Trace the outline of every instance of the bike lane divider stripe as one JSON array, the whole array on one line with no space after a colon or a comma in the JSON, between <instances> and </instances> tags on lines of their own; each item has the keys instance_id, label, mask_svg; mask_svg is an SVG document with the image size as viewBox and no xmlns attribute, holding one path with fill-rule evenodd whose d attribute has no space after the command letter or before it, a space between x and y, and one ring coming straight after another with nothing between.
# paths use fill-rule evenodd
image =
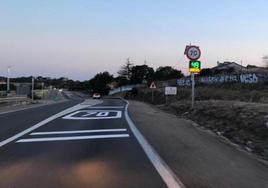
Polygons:
<instances>
[{"instance_id":1,"label":"bike lane divider stripe","mask_svg":"<svg viewBox=\"0 0 268 188\"><path fill-rule=\"evenodd\" d=\"M144 137L136 127L132 120L131 119L128 114L128 110L129 102L125 100L124 100L127 104L125 108L125 117L131 130L136 138L138 142L153 165L163 180L166 184L168 188L185 188L184 184L183 184L170 168L165 162L153 148Z\"/></svg>"},{"instance_id":2,"label":"bike lane divider stripe","mask_svg":"<svg viewBox=\"0 0 268 188\"><path fill-rule=\"evenodd\" d=\"M0 142L0 147L1 147L23 136L46 124L60 117L75 111L82 109L86 107L91 107L89 106L95 105L103 102L101 101L96 101L98 102L93 102L91 103L93 104L89 105L90 104L84 105L84 103L79 104L64 110L42 121L36 124L31 127L24 130L25 131L20 132L9 138Z\"/></svg>"}]
</instances>

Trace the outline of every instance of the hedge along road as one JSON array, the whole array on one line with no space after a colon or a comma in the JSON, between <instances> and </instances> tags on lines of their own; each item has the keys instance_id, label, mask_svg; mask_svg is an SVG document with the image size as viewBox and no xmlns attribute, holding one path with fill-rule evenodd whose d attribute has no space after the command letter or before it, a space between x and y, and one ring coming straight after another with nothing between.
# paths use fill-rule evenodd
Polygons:
<instances>
[{"instance_id":1,"label":"hedge along road","mask_svg":"<svg viewBox=\"0 0 268 188\"><path fill-rule=\"evenodd\" d=\"M5 140L0 143L0 187L105 187L184 187L182 183L177 179L169 168L165 163L150 146L136 128L128 116L127 109L128 103L119 99L104 99L103 103L93 106L85 104L75 106L70 109L65 110ZM48 105L46 110L50 110ZM30 119L32 114L28 114Z\"/></svg>"}]
</instances>

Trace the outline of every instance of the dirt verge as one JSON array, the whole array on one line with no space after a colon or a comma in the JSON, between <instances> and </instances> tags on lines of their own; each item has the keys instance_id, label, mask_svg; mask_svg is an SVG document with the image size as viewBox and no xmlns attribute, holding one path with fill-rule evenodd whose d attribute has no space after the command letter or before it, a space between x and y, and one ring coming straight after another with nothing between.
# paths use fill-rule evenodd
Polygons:
<instances>
[{"instance_id":1,"label":"dirt verge","mask_svg":"<svg viewBox=\"0 0 268 188\"><path fill-rule=\"evenodd\" d=\"M177 115L178 116L189 119L197 123L201 126L212 131L216 134L225 137L245 150L255 154L268 161L268 103L262 102L267 100L267 93L265 93L266 89L257 88L253 91L249 92L248 88L241 88L234 90L231 88L201 87L197 89L197 99L194 110L190 108L191 105L189 100L190 92L189 88L179 88L179 95L175 97L171 97L167 101L161 88L154 91L154 100L153 104L157 105L161 109ZM152 103L151 90L145 89L139 89L136 95L134 95L130 92L126 94L127 98L143 101L148 103ZM240 101L235 99L243 99ZM255 103L251 101L259 101Z\"/></svg>"}]
</instances>

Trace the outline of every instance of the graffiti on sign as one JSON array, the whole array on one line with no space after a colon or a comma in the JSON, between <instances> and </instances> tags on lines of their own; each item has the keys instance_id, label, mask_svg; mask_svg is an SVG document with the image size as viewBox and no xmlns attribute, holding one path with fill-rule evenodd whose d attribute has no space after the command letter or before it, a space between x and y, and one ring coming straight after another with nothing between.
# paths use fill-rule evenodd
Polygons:
<instances>
[{"instance_id":1,"label":"graffiti on sign","mask_svg":"<svg viewBox=\"0 0 268 188\"><path fill-rule=\"evenodd\" d=\"M243 74L245 75L240 75L240 79L241 83L258 83L258 77L254 74Z\"/></svg>"},{"instance_id":2,"label":"graffiti on sign","mask_svg":"<svg viewBox=\"0 0 268 188\"><path fill-rule=\"evenodd\" d=\"M205 84L209 85L212 84L231 83L253 84L268 82L268 74L246 73L248 74L232 75L227 75L209 76L204 76L196 77L195 80L196 84ZM191 81L190 78L184 78L177 80L177 85L182 86L189 86L191 85Z\"/></svg>"}]
</instances>

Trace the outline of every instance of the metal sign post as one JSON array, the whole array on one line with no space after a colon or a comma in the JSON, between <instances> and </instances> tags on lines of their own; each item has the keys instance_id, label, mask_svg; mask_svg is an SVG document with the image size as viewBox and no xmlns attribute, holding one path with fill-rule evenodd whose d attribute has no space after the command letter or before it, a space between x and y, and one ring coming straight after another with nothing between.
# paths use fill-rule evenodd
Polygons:
<instances>
[{"instance_id":1,"label":"metal sign post","mask_svg":"<svg viewBox=\"0 0 268 188\"><path fill-rule=\"evenodd\" d=\"M195 76L194 73L191 73L191 77L192 87L192 95L191 108L194 108L195 94L195 79L194 81Z\"/></svg>"},{"instance_id":2,"label":"metal sign post","mask_svg":"<svg viewBox=\"0 0 268 188\"><path fill-rule=\"evenodd\" d=\"M34 77L32 77L32 101L34 101Z\"/></svg>"},{"instance_id":3,"label":"metal sign post","mask_svg":"<svg viewBox=\"0 0 268 188\"><path fill-rule=\"evenodd\" d=\"M191 108L194 108L195 96L195 73L200 73L201 69L201 63L200 61L196 61L201 57L201 52L198 46L194 46L190 45L191 46L186 46L184 54L187 56L190 61L189 64L189 71L191 74L192 90L191 99Z\"/></svg>"},{"instance_id":4,"label":"metal sign post","mask_svg":"<svg viewBox=\"0 0 268 188\"><path fill-rule=\"evenodd\" d=\"M150 89L152 90L152 104L154 101L154 89Z\"/></svg>"},{"instance_id":5,"label":"metal sign post","mask_svg":"<svg viewBox=\"0 0 268 188\"><path fill-rule=\"evenodd\" d=\"M152 103L154 103L154 89L156 89L156 86L154 82L152 82L149 88L151 89L152 97Z\"/></svg>"},{"instance_id":6,"label":"metal sign post","mask_svg":"<svg viewBox=\"0 0 268 188\"><path fill-rule=\"evenodd\" d=\"M7 93L11 92L10 91L10 72L11 66L8 66L7 73Z\"/></svg>"}]
</instances>

